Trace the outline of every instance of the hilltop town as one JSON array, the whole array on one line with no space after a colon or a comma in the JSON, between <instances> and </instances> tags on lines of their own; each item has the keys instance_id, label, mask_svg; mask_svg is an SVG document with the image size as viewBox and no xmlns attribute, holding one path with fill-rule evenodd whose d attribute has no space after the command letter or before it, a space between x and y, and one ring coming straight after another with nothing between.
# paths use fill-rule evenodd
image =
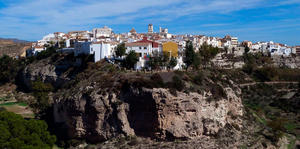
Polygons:
<instances>
[{"instance_id":1,"label":"hilltop town","mask_svg":"<svg viewBox=\"0 0 300 149\"><path fill-rule=\"evenodd\" d=\"M295 148L300 146L300 68L300 47L294 47L272 42L263 42L253 43L249 41L239 42L237 37L226 36L222 38L211 37L196 35L173 35L165 28L160 28L156 34L152 23L148 27L148 33L137 33L135 28L124 34L115 34L110 27L97 28L90 31L75 31L67 33L55 33L47 35L37 42L16 44L13 40L3 40L1 49L6 49L0 59L0 124L0 130L4 130L4 136L10 137L0 137L0 148L13 148L17 139L25 142L19 146L39 146L37 148L118 148L184 148L189 149L210 148ZM14 130L27 130L18 133Z\"/></svg>"},{"instance_id":2,"label":"hilltop town","mask_svg":"<svg viewBox=\"0 0 300 149\"><path fill-rule=\"evenodd\" d=\"M235 56L242 56L247 46L248 53L256 53L260 52L273 57L279 57L286 58L300 54L300 47L297 46L293 47L284 44L272 42L261 42L253 43L250 41L244 41L240 42L237 37L233 37L228 35L223 38L215 37L210 37L202 35L176 35L169 33L168 29L159 27L159 31L155 32L152 24L148 24L148 33L137 33L133 27L128 33L115 34L112 29L106 26L99 28L95 28L91 31L72 31L67 33L57 32L44 36L42 39L32 44L32 48L27 51L27 56L35 55L40 52L46 50L46 47L50 45L55 45L60 48L61 52L69 53L73 52L75 56L82 54L91 55L89 54L94 54L94 62L97 62L103 59L110 59L112 60L119 57L115 55L116 47L123 42L125 45L127 55L130 51L134 51L138 57L138 61L135 66L135 69L140 69L145 68L150 57L156 54L160 54L167 53L168 56L176 58L177 64L173 69L181 69L185 65L183 59L187 41L191 41L196 52L204 45L207 45L221 49L227 53L233 54ZM219 57L219 59L214 61L219 61L223 62L223 59Z\"/></svg>"}]
</instances>

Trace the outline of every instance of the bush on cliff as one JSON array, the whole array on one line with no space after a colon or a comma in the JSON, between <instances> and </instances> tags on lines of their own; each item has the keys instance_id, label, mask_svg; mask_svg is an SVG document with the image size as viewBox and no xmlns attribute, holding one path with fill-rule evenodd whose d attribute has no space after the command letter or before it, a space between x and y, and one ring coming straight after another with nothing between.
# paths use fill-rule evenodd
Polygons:
<instances>
[{"instance_id":1,"label":"bush on cliff","mask_svg":"<svg viewBox=\"0 0 300 149\"><path fill-rule=\"evenodd\" d=\"M157 73L153 74L151 77L151 81L153 85L153 87L164 87L164 83L162 77Z\"/></svg>"},{"instance_id":2,"label":"bush on cliff","mask_svg":"<svg viewBox=\"0 0 300 149\"><path fill-rule=\"evenodd\" d=\"M271 67L262 67L264 68L260 68L256 70L254 75L256 79L258 79L260 81L270 81L274 80L278 78L278 73L276 69L277 68Z\"/></svg>"},{"instance_id":3,"label":"bush on cliff","mask_svg":"<svg viewBox=\"0 0 300 149\"><path fill-rule=\"evenodd\" d=\"M50 46L48 47L47 48L47 49L38 53L36 56L36 59L39 60L47 58L51 56L56 53L56 49L57 50L54 46Z\"/></svg>"},{"instance_id":4,"label":"bush on cliff","mask_svg":"<svg viewBox=\"0 0 300 149\"><path fill-rule=\"evenodd\" d=\"M138 62L138 58L137 54L133 51L130 51L128 55L126 57L123 63L123 66L127 68L127 69L131 69L135 67L133 66Z\"/></svg>"},{"instance_id":5,"label":"bush on cliff","mask_svg":"<svg viewBox=\"0 0 300 149\"><path fill-rule=\"evenodd\" d=\"M52 91L53 91L53 89L52 85L48 83L44 83L41 81L36 81L32 83L33 96L35 97L35 103L33 103L33 107L40 110L38 111L42 111L41 112L46 110L49 106L49 98L48 93Z\"/></svg>"},{"instance_id":6,"label":"bush on cliff","mask_svg":"<svg viewBox=\"0 0 300 149\"><path fill-rule=\"evenodd\" d=\"M17 77L18 72L20 69L22 65L19 62L19 61L12 58L6 55L5 55L0 58L0 85L3 84L10 82L14 82L16 75Z\"/></svg>"},{"instance_id":7,"label":"bush on cliff","mask_svg":"<svg viewBox=\"0 0 300 149\"><path fill-rule=\"evenodd\" d=\"M177 89L175 90L182 91L184 89L185 85L184 81L181 81L183 80L179 77L175 75L172 79L172 88Z\"/></svg>"},{"instance_id":8,"label":"bush on cliff","mask_svg":"<svg viewBox=\"0 0 300 149\"><path fill-rule=\"evenodd\" d=\"M56 137L50 134L47 130L48 126L47 125L44 121L38 120L26 120L19 115L9 112L4 111L0 112L0 148L17 149L42 149L40 148L47 149L51 149L54 144L56 140Z\"/></svg>"},{"instance_id":9,"label":"bush on cliff","mask_svg":"<svg viewBox=\"0 0 300 149\"><path fill-rule=\"evenodd\" d=\"M202 85L203 79L204 81L204 76L203 72L199 71L197 75L193 77L194 84L195 83L198 85Z\"/></svg>"}]
</instances>

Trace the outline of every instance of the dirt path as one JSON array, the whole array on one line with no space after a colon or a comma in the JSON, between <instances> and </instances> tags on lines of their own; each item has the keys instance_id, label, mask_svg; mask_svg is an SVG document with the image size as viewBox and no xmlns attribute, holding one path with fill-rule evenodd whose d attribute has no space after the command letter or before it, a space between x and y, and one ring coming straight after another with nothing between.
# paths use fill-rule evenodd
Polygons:
<instances>
[{"instance_id":1,"label":"dirt path","mask_svg":"<svg viewBox=\"0 0 300 149\"><path fill-rule=\"evenodd\" d=\"M28 106L12 105L10 106L1 106L4 108L8 111L11 112L18 114L24 117L25 118L34 118L34 113Z\"/></svg>"},{"instance_id":2,"label":"dirt path","mask_svg":"<svg viewBox=\"0 0 300 149\"><path fill-rule=\"evenodd\" d=\"M239 84L240 87L251 86L253 86L259 84L265 84L269 85L280 84L297 84L300 82L286 81L273 81L269 82L256 82L241 84Z\"/></svg>"}]
</instances>

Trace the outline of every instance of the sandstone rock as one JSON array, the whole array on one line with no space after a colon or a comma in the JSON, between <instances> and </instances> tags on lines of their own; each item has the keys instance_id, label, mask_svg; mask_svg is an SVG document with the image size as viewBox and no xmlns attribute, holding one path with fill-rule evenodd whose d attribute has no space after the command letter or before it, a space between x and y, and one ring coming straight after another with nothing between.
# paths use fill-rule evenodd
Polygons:
<instances>
[{"instance_id":1,"label":"sandstone rock","mask_svg":"<svg viewBox=\"0 0 300 149\"><path fill-rule=\"evenodd\" d=\"M178 92L176 97L170 93L168 89L157 88L153 89L139 88L135 88L131 87L125 91L121 91L121 93L107 93L93 87L90 93L86 90L89 86L85 88L80 88L79 91L66 97L60 96L55 99L54 112L55 122L64 125L70 138L80 138L95 142L104 141L120 135L150 137L164 140L181 139L191 139L207 135L215 135L228 124L234 124L240 126L240 121L239 117L243 115L243 107L239 95L241 90L234 91L230 88L226 88L227 94L226 98L213 101L207 99L213 95L206 93L201 94L195 93L189 94Z\"/></svg>"},{"instance_id":2,"label":"sandstone rock","mask_svg":"<svg viewBox=\"0 0 300 149\"><path fill-rule=\"evenodd\" d=\"M68 75L69 75L68 69L73 67L74 63L70 60L66 60L62 57L59 58L53 61L51 57L46 59L45 59L35 62L31 64L26 67L25 68L21 74L20 79L25 86L30 89L31 87L31 82L34 81L38 80L42 81L46 83L51 83L54 87L58 88L71 79Z\"/></svg>"}]
</instances>

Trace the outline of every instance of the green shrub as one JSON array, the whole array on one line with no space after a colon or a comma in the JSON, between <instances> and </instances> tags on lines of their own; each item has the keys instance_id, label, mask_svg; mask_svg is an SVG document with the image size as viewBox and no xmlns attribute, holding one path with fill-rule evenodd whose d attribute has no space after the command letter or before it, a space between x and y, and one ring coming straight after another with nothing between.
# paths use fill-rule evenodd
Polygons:
<instances>
[{"instance_id":1,"label":"green shrub","mask_svg":"<svg viewBox=\"0 0 300 149\"><path fill-rule=\"evenodd\" d=\"M0 107L0 113L2 111L6 111L6 110L4 107Z\"/></svg>"},{"instance_id":2,"label":"green shrub","mask_svg":"<svg viewBox=\"0 0 300 149\"><path fill-rule=\"evenodd\" d=\"M213 96L217 99L219 99L221 97L226 97L226 94L222 86L218 85L214 85L213 87L212 85L211 91Z\"/></svg>"},{"instance_id":3,"label":"green shrub","mask_svg":"<svg viewBox=\"0 0 300 149\"><path fill-rule=\"evenodd\" d=\"M47 131L48 127L46 123L44 121L38 120L26 120L19 115L10 112L2 111L0 114L0 148L18 149L20 148L41 149L41 148L46 149L51 149L54 144L56 140L56 137L52 135Z\"/></svg>"},{"instance_id":4,"label":"green shrub","mask_svg":"<svg viewBox=\"0 0 300 149\"><path fill-rule=\"evenodd\" d=\"M175 75L172 79L172 87L178 90L178 91L182 91L183 90L185 86L184 81L181 81L183 80L179 77Z\"/></svg>"},{"instance_id":5,"label":"green shrub","mask_svg":"<svg viewBox=\"0 0 300 149\"><path fill-rule=\"evenodd\" d=\"M70 146L75 147L83 143L83 141L82 140L72 139L68 141L67 142L67 147L72 147Z\"/></svg>"},{"instance_id":6,"label":"green shrub","mask_svg":"<svg viewBox=\"0 0 300 149\"><path fill-rule=\"evenodd\" d=\"M300 81L300 69L277 69L277 72L280 80L287 81Z\"/></svg>"},{"instance_id":7,"label":"green shrub","mask_svg":"<svg viewBox=\"0 0 300 149\"><path fill-rule=\"evenodd\" d=\"M134 136L130 138L130 143L129 141L128 145L133 146L138 145L140 143L137 137Z\"/></svg>"},{"instance_id":8,"label":"green shrub","mask_svg":"<svg viewBox=\"0 0 300 149\"><path fill-rule=\"evenodd\" d=\"M248 74L252 74L256 68L254 64L246 64L242 67L242 71Z\"/></svg>"},{"instance_id":9,"label":"green shrub","mask_svg":"<svg viewBox=\"0 0 300 149\"><path fill-rule=\"evenodd\" d=\"M203 72L198 72L198 73L193 79L194 83L199 84L197 85L202 85L202 81L204 80L204 76Z\"/></svg>"},{"instance_id":10,"label":"green shrub","mask_svg":"<svg viewBox=\"0 0 300 149\"><path fill-rule=\"evenodd\" d=\"M51 46L47 47L47 49L38 53L36 56L36 59L39 60L47 58L51 56L56 53L56 49L57 50L55 47Z\"/></svg>"},{"instance_id":11,"label":"green shrub","mask_svg":"<svg viewBox=\"0 0 300 149\"><path fill-rule=\"evenodd\" d=\"M271 139L274 142L278 142L281 137L283 136L283 131L285 131L284 125L286 122L286 120L282 118L276 118L275 120L269 121L267 122L267 126L271 128L273 133L273 135Z\"/></svg>"},{"instance_id":12,"label":"green shrub","mask_svg":"<svg viewBox=\"0 0 300 149\"><path fill-rule=\"evenodd\" d=\"M123 66L127 68L127 69L131 69L135 67L133 66L138 62L138 58L137 54L133 51L130 51L128 55L126 57L123 63Z\"/></svg>"},{"instance_id":13,"label":"green shrub","mask_svg":"<svg viewBox=\"0 0 300 149\"><path fill-rule=\"evenodd\" d=\"M256 78L257 79L264 82L265 81L270 81L274 80L278 78L278 73L276 69L277 68L271 67L264 67L256 70L254 75Z\"/></svg>"},{"instance_id":14,"label":"green shrub","mask_svg":"<svg viewBox=\"0 0 300 149\"><path fill-rule=\"evenodd\" d=\"M32 104L32 105L35 109L39 109L41 113L42 112L45 111L49 106L49 98L48 93L54 90L54 89L51 84L47 83L43 83L42 81L34 81L36 82L32 82L32 85L33 95L35 98L35 103Z\"/></svg>"},{"instance_id":15,"label":"green shrub","mask_svg":"<svg viewBox=\"0 0 300 149\"><path fill-rule=\"evenodd\" d=\"M152 83L154 86L155 87L164 87L164 83L162 77L157 73L156 73L152 75L151 78Z\"/></svg>"},{"instance_id":16,"label":"green shrub","mask_svg":"<svg viewBox=\"0 0 300 149\"><path fill-rule=\"evenodd\" d=\"M0 57L0 85L3 84L10 82L14 82L17 75L19 71L23 66L23 63L22 65L21 61L16 60L6 55Z\"/></svg>"}]
</instances>

